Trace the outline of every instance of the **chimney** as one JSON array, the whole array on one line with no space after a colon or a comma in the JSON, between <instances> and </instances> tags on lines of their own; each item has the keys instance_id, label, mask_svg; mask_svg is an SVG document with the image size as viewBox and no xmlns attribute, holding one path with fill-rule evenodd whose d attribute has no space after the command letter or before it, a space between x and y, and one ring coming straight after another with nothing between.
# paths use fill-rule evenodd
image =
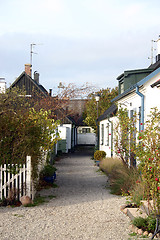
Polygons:
<instances>
[{"instance_id":1,"label":"chimney","mask_svg":"<svg viewBox=\"0 0 160 240\"><path fill-rule=\"evenodd\" d=\"M25 70L26 74L30 76L31 78L31 64L25 64Z\"/></svg>"},{"instance_id":2,"label":"chimney","mask_svg":"<svg viewBox=\"0 0 160 240\"><path fill-rule=\"evenodd\" d=\"M34 73L34 79L39 85L39 74L36 70Z\"/></svg>"},{"instance_id":3,"label":"chimney","mask_svg":"<svg viewBox=\"0 0 160 240\"><path fill-rule=\"evenodd\" d=\"M49 96L52 96L52 89L49 89Z\"/></svg>"}]
</instances>

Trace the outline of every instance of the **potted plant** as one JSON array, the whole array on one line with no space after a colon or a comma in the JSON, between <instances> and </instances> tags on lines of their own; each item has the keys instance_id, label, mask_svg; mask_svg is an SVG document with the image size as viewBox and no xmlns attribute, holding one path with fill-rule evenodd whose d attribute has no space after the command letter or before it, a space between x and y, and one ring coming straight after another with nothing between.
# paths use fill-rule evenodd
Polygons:
<instances>
[{"instance_id":1,"label":"potted plant","mask_svg":"<svg viewBox=\"0 0 160 240\"><path fill-rule=\"evenodd\" d=\"M48 164L44 166L44 168L41 173L43 180L47 182L48 183L53 183L56 178L56 168L52 165Z\"/></svg>"},{"instance_id":2,"label":"potted plant","mask_svg":"<svg viewBox=\"0 0 160 240\"><path fill-rule=\"evenodd\" d=\"M97 150L94 154L94 158L97 165L98 167L100 162L103 158L107 157L106 156L106 152L104 151Z\"/></svg>"}]
</instances>

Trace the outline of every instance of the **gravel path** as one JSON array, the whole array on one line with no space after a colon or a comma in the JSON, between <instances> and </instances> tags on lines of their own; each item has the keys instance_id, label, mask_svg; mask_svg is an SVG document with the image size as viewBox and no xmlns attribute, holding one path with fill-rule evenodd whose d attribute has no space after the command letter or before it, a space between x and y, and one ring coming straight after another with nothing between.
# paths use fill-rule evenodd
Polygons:
<instances>
[{"instance_id":1,"label":"gravel path","mask_svg":"<svg viewBox=\"0 0 160 240\"><path fill-rule=\"evenodd\" d=\"M124 198L112 195L109 192L105 187L107 178L99 172L97 172L98 168L94 166L94 162L90 158L90 156L73 153L57 162L57 185L60 186L56 189L44 190L40 193L47 196L50 195L56 195L56 198L52 199L47 203L36 207L28 208L21 207L17 208L0 208L0 240L71 240L109 240L107 239L117 240L121 239L125 240L129 239L128 233L129 219L120 210L120 206L125 202Z\"/></svg>"}]
</instances>

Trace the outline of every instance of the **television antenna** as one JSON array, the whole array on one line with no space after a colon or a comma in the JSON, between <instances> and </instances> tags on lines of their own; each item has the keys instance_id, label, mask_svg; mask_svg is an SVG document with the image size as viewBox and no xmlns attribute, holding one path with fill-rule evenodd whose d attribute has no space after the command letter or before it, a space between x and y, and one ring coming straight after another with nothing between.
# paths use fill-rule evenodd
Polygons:
<instances>
[{"instance_id":1,"label":"television antenna","mask_svg":"<svg viewBox=\"0 0 160 240\"><path fill-rule=\"evenodd\" d=\"M42 44L31 43L30 46L30 58L31 72L31 78L32 76L32 64L33 58L33 54L39 54L33 51L34 46L39 45L44 45Z\"/></svg>"},{"instance_id":2,"label":"television antenna","mask_svg":"<svg viewBox=\"0 0 160 240\"><path fill-rule=\"evenodd\" d=\"M151 40L151 56L147 58L151 60L151 65L153 64L153 60L154 56L153 58L153 52L157 49L154 48L153 43L158 42L155 40Z\"/></svg>"}]
</instances>

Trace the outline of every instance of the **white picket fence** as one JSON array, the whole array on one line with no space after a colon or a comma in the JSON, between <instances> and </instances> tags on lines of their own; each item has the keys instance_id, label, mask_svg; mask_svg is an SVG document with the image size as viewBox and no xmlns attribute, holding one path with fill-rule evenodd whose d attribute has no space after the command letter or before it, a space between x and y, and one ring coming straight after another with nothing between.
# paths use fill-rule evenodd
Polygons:
<instances>
[{"instance_id":1,"label":"white picket fence","mask_svg":"<svg viewBox=\"0 0 160 240\"><path fill-rule=\"evenodd\" d=\"M16 164L15 167L17 168L18 172L17 174L13 174L7 171L7 165L5 164L1 165L0 168L0 199L7 198L12 193L10 192L16 190L16 194L19 200L21 196L26 195L34 199L34 187L31 176L31 158L32 157L28 156L26 158L26 162L18 171L18 167Z\"/></svg>"}]
</instances>

